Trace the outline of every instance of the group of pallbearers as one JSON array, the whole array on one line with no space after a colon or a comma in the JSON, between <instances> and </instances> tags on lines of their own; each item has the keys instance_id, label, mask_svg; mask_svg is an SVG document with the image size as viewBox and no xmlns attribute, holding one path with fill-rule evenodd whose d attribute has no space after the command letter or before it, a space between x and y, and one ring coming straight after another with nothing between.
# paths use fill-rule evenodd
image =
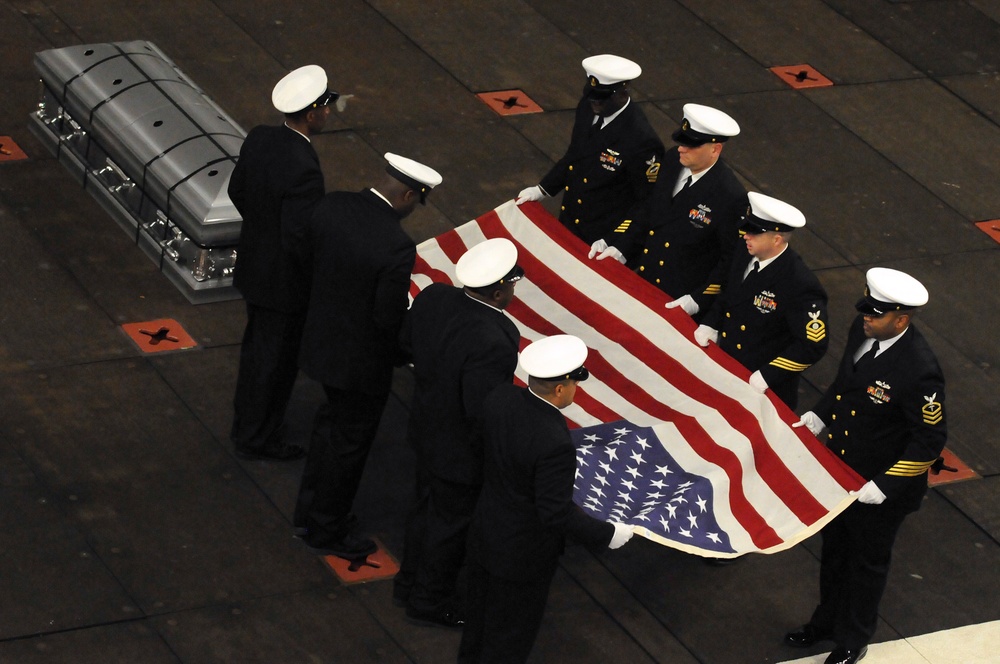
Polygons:
<instances>
[{"instance_id":1,"label":"group of pallbearers","mask_svg":"<svg viewBox=\"0 0 1000 664\"><path fill-rule=\"evenodd\" d=\"M799 375L827 352L827 293L788 242L807 222L802 212L788 203L757 192L747 192L721 157L725 143L740 133L738 122L721 110L698 104L684 104L682 125L671 135L676 147L666 151L637 104L630 100L629 85L642 72L638 64L614 55L598 55L583 60L588 82L578 108L567 154L535 185L520 192L518 203L562 194L560 222L589 245L591 260L618 259L672 298L667 308L680 307L699 324L693 338L702 347L714 342L750 371L749 386L762 393L769 390L792 409L797 408ZM943 375L931 348L911 321L928 299L927 289L911 275L878 266L867 271L864 297L860 299L836 378L814 408L799 420L866 481L855 503L824 528L819 603L807 625L786 635L785 643L798 648L829 640L836 644L826 663L849 664L863 658L876 627L878 605L886 582L892 546L903 517L919 508L927 487L927 473L938 460L946 440Z\"/></svg>"},{"instance_id":2,"label":"group of pallbearers","mask_svg":"<svg viewBox=\"0 0 1000 664\"><path fill-rule=\"evenodd\" d=\"M633 535L630 526L594 520L571 502L576 457L561 409L572 403L578 382L587 379L585 342L567 334L538 340L518 354L519 333L505 311L523 274L513 243L497 237L472 247L456 264L457 287L438 283L425 288L406 311L415 246L399 224L443 179L424 164L387 152L387 171L377 185L360 192L325 192L317 155L310 144L338 99L321 68L312 65L293 71L275 86L271 100L286 119L281 127L256 126L245 141L228 191L244 219L235 281L246 301L248 321L242 345L231 438L240 457L291 461L306 452L282 439L284 413L298 367L322 384L327 398L316 418L294 516L295 533L315 553L357 558L376 551L350 509L389 391L393 367L412 361L416 380L408 434L415 453L416 499L407 520L404 556L392 595L413 622L464 629L459 662L523 661L531 651L566 534L593 545L619 548ZM748 384L796 407L799 374L823 356L827 347L826 292L787 241L806 221L799 209L772 197L745 190L720 156L725 143L741 131L735 120L719 109L689 103L668 152L628 93L640 66L619 56L600 55L582 61L588 78L566 153L539 184L519 193L517 203L562 194L560 221L583 240L590 259L616 258L672 297L667 307L678 307L701 323L693 336L700 346L716 343L752 372ZM824 397L800 420L867 481L854 504L824 528L820 602L808 624L786 636L786 644L805 647L826 639L837 645L826 662L851 663L863 657L875 627L895 535L906 514L918 508L926 487L926 475L945 445L944 380L934 355L910 320L929 297L920 282L897 270L872 268L838 373ZM513 384L518 363L529 377L524 389Z\"/></svg>"}]
</instances>

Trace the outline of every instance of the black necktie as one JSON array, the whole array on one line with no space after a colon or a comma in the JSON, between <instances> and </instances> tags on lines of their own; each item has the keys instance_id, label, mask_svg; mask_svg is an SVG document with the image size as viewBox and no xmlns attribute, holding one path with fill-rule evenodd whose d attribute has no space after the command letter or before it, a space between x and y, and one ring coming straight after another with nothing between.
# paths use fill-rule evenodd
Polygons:
<instances>
[{"instance_id":1,"label":"black necktie","mask_svg":"<svg viewBox=\"0 0 1000 664\"><path fill-rule=\"evenodd\" d=\"M691 185L692 181L693 175L689 175L684 182L683 186L678 191L675 196L686 190Z\"/></svg>"},{"instance_id":2,"label":"black necktie","mask_svg":"<svg viewBox=\"0 0 1000 664\"><path fill-rule=\"evenodd\" d=\"M749 270L744 278L744 281L751 276L756 275L759 271L759 262L757 259L753 259L750 270Z\"/></svg>"},{"instance_id":3,"label":"black necktie","mask_svg":"<svg viewBox=\"0 0 1000 664\"><path fill-rule=\"evenodd\" d=\"M870 349L860 357L858 359L855 363L855 369L874 359L879 349L879 341L875 339Z\"/></svg>"}]
</instances>

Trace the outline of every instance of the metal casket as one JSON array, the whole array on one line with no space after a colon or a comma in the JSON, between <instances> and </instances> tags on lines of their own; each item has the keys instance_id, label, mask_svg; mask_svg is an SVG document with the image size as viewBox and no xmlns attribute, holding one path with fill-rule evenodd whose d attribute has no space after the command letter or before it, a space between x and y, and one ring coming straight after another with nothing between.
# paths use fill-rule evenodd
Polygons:
<instances>
[{"instance_id":1,"label":"metal casket","mask_svg":"<svg viewBox=\"0 0 1000 664\"><path fill-rule=\"evenodd\" d=\"M30 115L30 129L136 241L192 303L238 298L231 282L242 219L227 194L228 183L246 133L156 46L146 40L65 47L36 53L34 62L43 83L37 110Z\"/></svg>"}]
</instances>

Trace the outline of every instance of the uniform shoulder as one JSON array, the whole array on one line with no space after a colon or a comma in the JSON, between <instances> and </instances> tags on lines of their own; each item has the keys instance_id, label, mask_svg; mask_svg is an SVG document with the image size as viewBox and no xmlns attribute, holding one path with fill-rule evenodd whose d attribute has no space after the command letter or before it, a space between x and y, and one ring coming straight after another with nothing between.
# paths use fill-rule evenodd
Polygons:
<instances>
[{"instance_id":1,"label":"uniform shoulder","mask_svg":"<svg viewBox=\"0 0 1000 664\"><path fill-rule=\"evenodd\" d=\"M926 338L920 331L916 325L911 323L909 330L911 334L910 348L912 352L918 359L917 365L923 370L938 374L942 374L936 355L930 345Z\"/></svg>"},{"instance_id":2,"label":"uniform shoulder","mask_svg":"<svg viewBox=\"0 0 1000 664\"><path fill-rule=\"evenodd\" d=\"M518 413L526 407L526 398L536 399L529 393L527 389L515 385L511 383L503 383L493 389L486 398L486 413L495 413L497 417L505 413L509 413L511 409L516 409Z\"/></svg>"},{"instance_id":3,"label":"uniform shoulder","mask_svg":"<svg viewBox=\"0 0 1000 664\"><path fill-rule=\"evenodd\" d=\"M732 168L725 159L719 159L712 170L719 170L718 176L720 181L727 189L737 193L745 198L747 193L745 187L739 180Z\"/></svg>"},{"instance_id":4,"label":"uniform shoulder","mask_svg":"<svg viewBox=\"0 0 1000 664\"><path fill-rule=\"evenodd\" d=\"M803 287L820 292L825 296L826 292L815 273L809 268L800 254L790 247L785 252L788 256L787 265L795 280L799 284Z\"/></svg>"},{"instance_id":5,"label":"uniform shoulder","mask_svg":"<svg viewBox=\"0 0 1000 664\"><path fill-rule=\"evenodd\" d=\"M623 113L623 118L632 128L632 134L646 143L655 144L662 151L664 148L662 141L650 123L644 111L636 101L633 99Z\"/></svg>"},{"instance_id":6,"label":"uniform shoulder","mask_svg":"<svg viewBox=\"0 0 1000 664\"><path fill-rule=\"evenodd\" d=\"M426 287L419 293L414 301L414 308L426 311L429 315L437 317L444 315L448 312L456 312L463 306L462 299L464 295L461 288L442 282L435 282ZM438 325L444 322L438 320Z\"/></svg>"}]
</instances>

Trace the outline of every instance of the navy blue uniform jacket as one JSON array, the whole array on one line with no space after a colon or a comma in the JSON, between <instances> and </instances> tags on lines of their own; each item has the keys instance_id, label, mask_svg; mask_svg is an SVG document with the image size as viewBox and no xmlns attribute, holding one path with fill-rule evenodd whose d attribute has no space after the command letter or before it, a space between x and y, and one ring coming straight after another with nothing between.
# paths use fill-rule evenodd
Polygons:
<instances>
[{"instance_id":1,"label":"navy blue uniform jacket","mask_svg":"<svg viewBox=\"0 0 1000 664\"><path fill-rule=\"evenodd\" d=\"M619 249L639 275L674 298L690 294L703 312L707 311L723 287L740 240L738 228L748 205L746 192L730 168L721 159L704 175L674 198L673 190L681 169L676 148L667 152L653 194L646 202L639 220L623 228L618 228L605 238L607 243Z\"/></svg>"},{"instance_id":2,"label":"navy blue uniform jacket","mask_svg":"<svg viewBox=\"0 0 1000 664\"><path fill-rule=\"evenodd\" d=\"M606 128L592 130L594 115L585 95L578 104L570 144L565 154L539 183L548 195L563 194L560 222L588 244L605 237L622 223L629 223L638 212L638 205L650 195L658 174L664 147L634 99Z\"/></svg>"},{"instance_id":3,"label":"navy blue uniform jacket","mask_svg":"<svg viewBox=\"0 0 1000 664\"><path fill-rule=\"evenodd\" d=\"M519 333L514 323L503 311L474 300L463 289L444 284L431 284L417 295L404 324L400 345L411 354L416 380L408 432L410 441L432 474L449 481L477 485L482 482L482 409L486 396L498 385L512 383L517 361Z\"/></svg>"},{"instance_id":4,"label":"navy blue uniform jacket","mask_svg":"<svg viewBox=\"0 0 1000 664\"><path fill-rule=\"evenodd\" d=\"M752 372L759 370L769 388L793 410L797 403L797 389L801 372L822 358L828 348L827 319L827 294L817 279L793 249L788 248L764 269L743 279L743 273L751 259L747 254L733 261L725 289L701 323L720 331L719 346Z\"/></svg>"},{"instance_id":5,"label":"navy blue uniform jacket","mask_svg":"<svg viewBox=\"0 0 1000 664\"><path fill-rule=\"evenodd\" d=\"M310 142L297 132L283 126L257 126L247 135L231 177L228 194L243 218L233 283L247 302L260 307L290 313L304 310L308 299L309 275L309 250L303 241L312 211L324 195L324 182L318 157Z\"/></svg>"},{"instance_id":6,"label":"navy blue uniform jacket","mask_svg":"<svg viewBox=\"0 0 1000 664\"><path fill-rule=\"evenodd\" d=\"M470 532L469 551L482 566L492 574L511 580L541 580L553 575L567 535L585 544L607 546L614 534L614 526L586 515L572 500L576 463L575 452L564 417L558 409L523 388L512 385L501 385L488 396L485 406L485 469L484 484Z\"/></svg>"},{"instance_id":7,"label":"navy blue uniform jacket","mask_svg":"<svg viewBox=\"0 0 1000 664\"><path fill-rule=\"evenodd\" d=\"M301 346L300 365L307 375L324 385L378 396L388 393L394 365L401 364L403 359L398 342L401 325L407 308L410 276L415 260L415 245L400 225L401 217L391 206L370 190L359 192L332 192L324 197L311 218L308 238L313 247L314 263L311 294Z\"/></svg>"},{"instance_id":8,"label":"navy blue uniform jacket","mask_svg":"<svg viewBox=\"0 0 1000 664\"><path fill-rule=\"evenodd\" d=\"M873 480L888 499L912 510L918 509L927 486L927 471L942 452L947 438L946 420L944 411L945 391L943 374L933 352L920 332L911 324L902 337L882 353L855 369L853 361L854 354L865 339L862 316L858 316L850 328L847 344L836 378L813 410L828 427L827 446L866 480Z\"/></svg>"}]
</instances>

